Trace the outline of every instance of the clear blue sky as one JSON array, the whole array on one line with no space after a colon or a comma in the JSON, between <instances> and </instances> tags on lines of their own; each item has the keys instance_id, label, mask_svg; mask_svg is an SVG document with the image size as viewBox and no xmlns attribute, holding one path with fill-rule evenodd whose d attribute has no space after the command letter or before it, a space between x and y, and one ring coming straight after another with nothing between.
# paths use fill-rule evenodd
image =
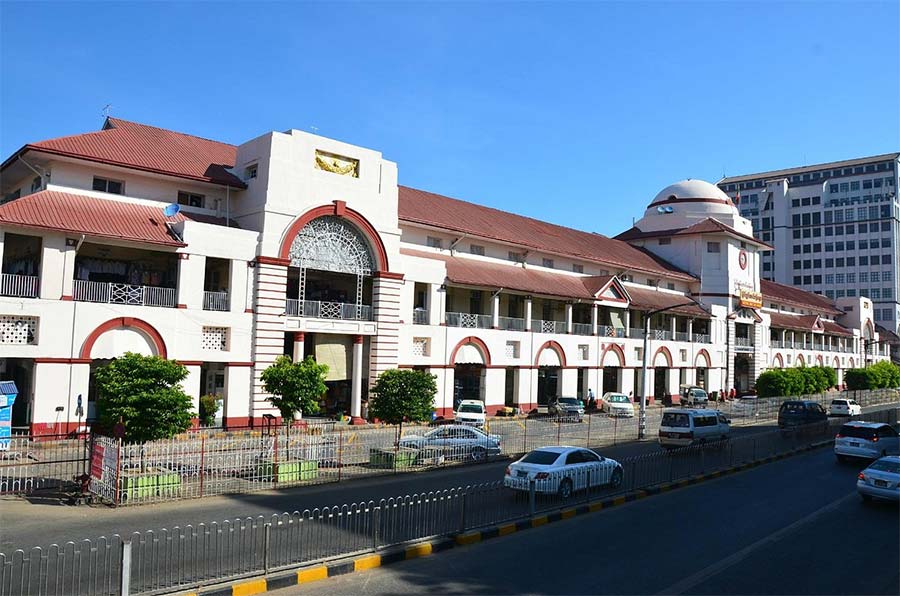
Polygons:
<instances>
[{"instance_id":1,"label":"clear blue sky","mask_svg":"<svg viewBox=\"0 0 900 596\"><path fill-rule=\"evenodd\" d=\"M401 183L609 235L623 231L665 184L688 177L717 181L724 171L731 175L900 150L899 2L759 2L571 3L318 3L314 4L0 3L0 142L4 158L27 142L98 129L106 103L115 116L238 144L270 130L303 129L378 150L399 164Z\"/></svg>"}]
</instances>

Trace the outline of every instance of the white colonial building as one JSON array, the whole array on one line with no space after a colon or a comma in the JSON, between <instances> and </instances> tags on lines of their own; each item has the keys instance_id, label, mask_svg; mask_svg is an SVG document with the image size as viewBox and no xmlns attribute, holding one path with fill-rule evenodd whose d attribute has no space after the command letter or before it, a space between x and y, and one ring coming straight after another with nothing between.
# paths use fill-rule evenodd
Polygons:
<instances>
[{"instance_id":1,"label":"white colonial building","mask_svg":"<svg viewBox=\"0 0 900 596\"><path fill-rule=\"evenodd\" d=\"M40 433L69 432L94 416L96 398L91 371L128 350L181 361L190 372L184 388L192 397L215 393L222 401L225 426L259 424L263 414L274 413L259 380L261 372L283 353L298 358L310 355L329 365L327 408L358 416L370 383L384 369L410 367L430 371L438 378L437 413L447 414L459 398L482 398L492 412L506 405L529 410L560 394L581 396L613 390L640 395L643 380L651 397L676 396L680 384L695 383L712 390L749 387L765 368L825 364L839 371L885 357L872 322L872 305L867 298L830 299L759 278L760 254L771 247L752 237L752 228L720 189L703 181L685 180L658 193L634 228L614 238L567 228L398 185L397 166L376 152L296 130L268 133L238 147L109 117L101 131L27 144L3 163L0 214L0 378L15 380L22 392L14 408L14 425ZM648 377L642 380L643 330L649 313ZM179 203L181 212L167 216L166 205Z\"/></svg>"}]
</instances>

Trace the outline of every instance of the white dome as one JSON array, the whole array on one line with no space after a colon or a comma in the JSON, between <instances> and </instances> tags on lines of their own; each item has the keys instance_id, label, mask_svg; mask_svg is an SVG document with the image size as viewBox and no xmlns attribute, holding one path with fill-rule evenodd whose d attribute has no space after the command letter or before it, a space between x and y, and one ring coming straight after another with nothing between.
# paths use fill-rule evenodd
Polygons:
<instances>
[{"instance_id":1,"label":"white dome","mask_svg":"<svg viewBox=\"0 0 900 596\"><path fill-rule=\"evenodd\" d=\"M656 195L650 206L655 206L660 203L671 203L679 199L709 199L714 202L723 201L731 205L731 199L720 189L716 186L703 180L695 179L686 179L670 185L666 187Z\"/></svg>"}]
</instances>

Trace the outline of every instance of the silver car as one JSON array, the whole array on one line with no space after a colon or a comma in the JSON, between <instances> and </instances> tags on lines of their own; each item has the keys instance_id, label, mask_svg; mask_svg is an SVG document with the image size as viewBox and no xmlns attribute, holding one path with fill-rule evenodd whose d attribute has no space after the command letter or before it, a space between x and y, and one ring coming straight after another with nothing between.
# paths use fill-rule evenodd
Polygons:
<instances>
[{"instance_id":1,"label":"silver car","mask_svg":"<svg viewBox=\"0 0 900 596\"><path fill-rule=\"evenodd\" d=\"M585 411L583 402L575 397L559 397L551 400L548 405L548 414L571 419L575 421L581 421Z\"/></svg>"},{"instance_id":2,"label":"silver car","mask_svg":"<svg viewBox=\"0 0 900 596\"><path fill-rule=\"evenodd\" d=\"M858 458L875 459L888 455L895 455L900 453L900 436L896 430L888 424L869 422L854 422L844 423L835 438L834 447L834 453L839 461L843 461L849 458Z\"/></svg>"},{"instance_id":3,"label":"silver car","mask_svg":"<svg viewBox=\"0 0 900 596\"><path fill-rule=\"evenodd\" d=\"M858 475L857 489L862 499L867 502L875 498L896 501L900 501L900 456L886 456L875 461Z\"/></svg>"},{"instance_id":4,"label":"silver car","mask_svg":"<svg viewBox=\"0 0 900 596\"><path fill-rule=\"evenodd\" d=\"M478 428L466 425L443 425L421 435L407 435L401 438L398 446L422 450L426 457L441 456L448 459L482 461L490 456L500 454L500 436L489 434Z\"/></svg>"}]
</instances>

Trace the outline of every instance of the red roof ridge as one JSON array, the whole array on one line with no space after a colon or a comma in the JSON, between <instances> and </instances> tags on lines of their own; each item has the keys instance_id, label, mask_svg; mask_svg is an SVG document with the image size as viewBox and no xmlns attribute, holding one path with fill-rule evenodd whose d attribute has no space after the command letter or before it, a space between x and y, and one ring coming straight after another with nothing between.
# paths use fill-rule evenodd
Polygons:
<instances>
[{"instance_id":1,"label":"red roof ridge","mask_svg":"<svg viewBox=\"0 0 900 596\"><path fill-rule=\"evenodd\" d=\"M107 124L112 124L112 128L116 128L115 124L120 123L128 126L128 125L154 129L165 133L176 134L197 139L202 141L216 143L228 147L237 149L237 145L189 133L177 131L143 123L120 118L108 116L103 128L99 131L92 132L102 132L107 129ZM92 134L90 133L82 133L85 134Z\"/></svg>"}]
</instances>

